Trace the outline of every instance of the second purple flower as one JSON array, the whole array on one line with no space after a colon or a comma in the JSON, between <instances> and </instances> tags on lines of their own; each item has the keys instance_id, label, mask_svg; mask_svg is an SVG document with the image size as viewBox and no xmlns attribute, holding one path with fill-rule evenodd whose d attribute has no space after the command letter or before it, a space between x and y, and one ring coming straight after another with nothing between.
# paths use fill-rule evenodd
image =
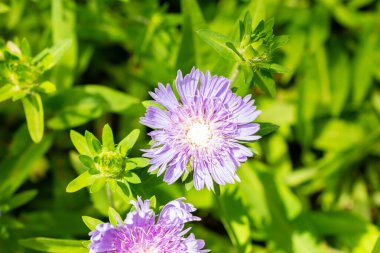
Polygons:
<instances>
[{"instance_id":1,"label":"second purple flower","mask_svg":"<svg viewBox=\"0 0 380 253\"><path fill-rule=\"evenodd\" d=\"M260 129L259 123L252 123L261 112L253 105L254 101L249 94L243 98L232 92L230 88L230 82L227 78L220 76L211 76L209 72L203 73L194 68L184 78L179 70L175 83L180 100L179 102L169 84L165 87L161 82L155 92L150 92L151 97L163 107L149 106L145 115L139 122L154 129L149 134L154 142L150 149L144 150L144 156L151 159L149 173L158 169L158 176L165 172L164 181L170 184L179 179L185 171L192 169L195 188L199 190L205 186L209 189L213 189L213 182L222 185L240 180L236 172L241 163L246 161L248 157L254 156L251 150L240 143L242 141L255 141L261 137L254 134Z\"/></svg>"}]
</instances>

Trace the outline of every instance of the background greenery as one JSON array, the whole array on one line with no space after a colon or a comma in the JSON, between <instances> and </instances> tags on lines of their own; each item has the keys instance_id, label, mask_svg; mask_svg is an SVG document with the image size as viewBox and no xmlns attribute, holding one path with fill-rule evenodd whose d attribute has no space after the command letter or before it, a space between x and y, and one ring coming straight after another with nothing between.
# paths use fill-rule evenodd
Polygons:
<instances>
[{"instance_id":1,"label":"background greenery","mask_svg":"<svg viewBox=\"0 0 380 253\"><path fill-rule=\"evenodd\" d=\"M258 154L238 170L242 183L223 187L220 198L207 191L186 190L182 183L168 186L142 169L138 173L143 182L141 186L145 199L156 194L158 206L183 195L200 210L196 212L203 220L191 230L214 252L292 252L303 253L326 252L380 252L374 245L379 237L380 213L380 2L373 0L219 0L205 1L185 0L180 1L96 0L83 1L63 0L5 0L0 3L0 28L3 48L6 41L11 40L19 44L24 37L29 41L33 56L65 40L70 42L56 65L42 74L40 81L50 80L58 90L53 94L41 94L45 115L45 132L41 142L32 143L25 121L22 103L10 100L0 103L0 252L33 252L18 244L19 238L44 237L88 240L88 230L80 218L86 215L106 220L108 205L104 190L92 195L85 189L75 193L65 193L66 185L82 171L69 136L70 128L83 134L86 129L100 137L105 122L112 126L117 142L133 129L139 128L142 132L132 152L134 156L141 155L139 149L147 146L146 130L137 122L146 110L140 102L148 99L148 91L154 89L158 82L172 82L179 68L186 74L193 65L202 70L234 78L233 85L240 95L253 94L259 109L263 111L258 121L278 124L280 129L250 146ZM274 33L278 35L289 35L289 43L271 55L271 60L288 68L286 73L273 75L278 90L264 88L257 79L247 84L243 69L236 69L236 63L223 57L195 31L209 29L237 41L239 24L247 11L251 12L253 29L263 19L275 18ZM128 199L120 197L115 201L116 209L124 215L129 208Z\"/></svg>"}]
</instances>

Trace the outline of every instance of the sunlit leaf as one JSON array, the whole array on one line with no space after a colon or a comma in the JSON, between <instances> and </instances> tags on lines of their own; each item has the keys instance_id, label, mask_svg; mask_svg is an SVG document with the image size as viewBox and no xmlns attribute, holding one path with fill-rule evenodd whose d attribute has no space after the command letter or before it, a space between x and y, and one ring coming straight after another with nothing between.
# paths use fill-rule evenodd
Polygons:
<instances>
[{"instance_id":1,"label":"sunlit leaf","mask_svg":"<svg viewBox=\"0 0 380 253\"><path fill-rule=\"evenodd\" d=\"M42 103L40 95L36 93L32 93L22 99L22 102L24 109L27 122L28 129L31 137L33 141L37 143L40 142L43 136L44 130L44 115Z\"/></svg>"},{"instance_id":2,"label":"sunlit leaf","mask_svg":"<svg viewBox=\"0 0 380 253\"><path fill-rule=\"evenodd\" d=\"M37 238L33 238L25 239L20 240L19 243L25 247L36 250L45 251L43 252L65 253L69 252L74 253L83 253L88 252L88 249L83 247L82 242L83 241L77 240L72 240L58 239L38 237Z\"/></svg>"},{"instance_id":3,"label":"sunlit leaf","mask_svg":"<svg viewBox=\"0 0 380 253\"><path fill-rule=\"evenodd\" d=\"M95 230L97 226L98 225L103 223L102 221L88 216L82 216L82 219L86 226L91 230Z\"/></svg>"},{"instance_id":4,"label":"sunlit leaf","mask_svg":"<svg viewBox=\"0 0 380 253\"><path fill-rule=\"evenodd\" d=\"M127 135L118 145L118 148L123 157L126 156L129 151L134 145L139 137L140 131L139 129L135 129Z\"/></svg>"}]
</instances>

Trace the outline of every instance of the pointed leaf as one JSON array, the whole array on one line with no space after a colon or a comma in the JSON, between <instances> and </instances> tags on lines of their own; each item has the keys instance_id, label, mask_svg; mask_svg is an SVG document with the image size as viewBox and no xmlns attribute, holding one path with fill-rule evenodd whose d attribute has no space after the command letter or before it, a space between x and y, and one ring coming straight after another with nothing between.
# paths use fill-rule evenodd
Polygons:
<instances>
[{"instance_id":1,"label":"pointed leaf","mask_svg":"<svg viewBox=\"0 0 380 253\"><path fill-rule=\"evenodd\" d=\"M380 253L380 236L377 240L371 253Z\"/></svg>"},{"instance_id":2,"label":"pointed leaf","mask_svg":"<svg viewBox=\"0 0 380 253\"><path fill-rule=\"evenodd\" d=\"M82 216L82 219L86 226L91 230L95 230L97 226L98 225L103 223L102 221L88 216Z\"/></svg>"},{"instance_id":3,"label":"pointed leaf","mask_svg":"<svg viewBox=\"0 0 380 253\"><path fill-rule=\"evenodd\" d=\"M121 154L124 158L128 153L128 151L133 147L139 136L140 132L140 130L139 129L135 129L130 133L120 142L118 146Z\"/></svg>"},{"instance_id":4,"label":"pointed leaf","mask_svg":"<svg viewBox=\"0 0 380 253\"><path fill-rule=\"evenodd\" d=\"M43 108L41 99L40 95L36 93L32 93L22 99L22 102L24 109L27 122L28 129L31 137L34 142L39 143L41 140L43 136L44 128L44 119Z\"/></svg>"},{"instance_id":5,"label":"pointed leaf","mask_svg":"<svg viewBox=\"0 0 380 253\"><path fill-rule=\"evenodd\" d=\"M121 217L117 211L111 207L110 206L108 211L109 219L109 220L112 225L115 226L122 223L124 221L121 218Z\"/></svg>"},{"instance_id":6,"label":"pointed leaf","mask_svg":"<svg viewBox=\"0 0 380 253\"><path fill-rule=\"evenodd\" d=\"M94 174L92 173L91 172L97 171L95 164L92 158L88 156L84 155L79 155L79 159L82 163L83 165L87 167L90 171L90 174Z\"/></svg>"},{"instance_id":7,"label":"pointed leaf","mask_svg":"<svg viewBox=\"0 0 380 253\"><path fill-rule=\"evenodd\" d=\"M124 194L128 197L132 196L131 195L131 190L129 185L127 181L123 180L123 182L117 181L117 184Z\"/></svg>"},{"instance_id":8,"label":"pointed leaf","mask_svg":"<svg viewBox=\"0 0 380 253\"><path fill-rule=\"evenodd\" d=\"M23 38L21 44L21 51L24 56L31 57L31 50L30 45L26 38Z\"/></svg>"},{"instance_id":9,"label":"pointed leaf","mask_svg":"<svg viewBox=\"0 0 380 253\"><path fill-rule=\"evenodd\" d=\"M92 156L91 152L87 144L86 139L84 136L73 130L71 130L70 133L70 138L78 152L82 155Z\"/></svg>"},{"instance_id":10,"label":"pointed leaf","mask_svg":"<svg viewBox=\"0 0 380 253\"><path fill-rule=\"evenodd\" d=\"M95 193L99 191L103 188L106 183L106 178L102 177L98 177L100 178L97 178L91 186L90 189L90 193Z\"/></svg>"},{"instance_id":11,"label":"pointed leaf","mask_svg":"<svg viewBox=\"0 0 380 253\"><path fill-rule=\"evenodd\" d=\"M197 31L198 34L202 40L203 40L216 50L220 55L226 59L233 61L241 62L240 56L236 54L231 48L227 46L227 43L233 43L229 38L222 34L217 33L210 30L204 29L202 29Z\"/></svg>"},{"instance_id":12,"label":"pointed leaf","mask_svg":"<svg viewBox=\"0 0 380 253\"><path fill-rule=\"evenodd\" d=\"M138 175L132 172L127 171L129 172L125 173L124 179L133 184L137 184L141 183L141 179L138 176Z\"/></svg>"},{"instance_id":13,"label":"pointed leaf","mask_svg":"<svg viewBox=\"0 0 380 253\"><path fill-rule=\"evenodd\" d=\"M70 182L66 188L66 192L73 193L71 192L75 192L81 189L94 183L99 176L97 175L92 175L88 172L90 171L86 171L80 175Z\"/></svg>"},{"instance_id":14,"label":"pointed leaf","mask_svg":"<svg viewBox=\"0 0 380 253\"><path fill-rule=\"evenodd\" d=\"M63 40L56 44L51 48L47 49L44 50L35 57L34 58L32 62L33 64L37 64L37 68L38 67L43 71L45 71L51 68L59 61L63 54L71 45L71 40L69 39L65 39L67 40Z\"/></svg>"},{"instance_id":15,"label":"pointed leaf","mask_svg":"<svg viewBox=\"0 0 380 253\"><path fill-rule=\"evenodd\" d=\"M145 108L147 108L151 106L153 107L157 107L163 110L167 110L166 109L164 106L157 102L152 100L145 100L147 101L143 101L142 103Z\"/></svg>"},{"instance_id":16,"label":"pointed leaf","mask_svg":"<svg viewBox=\"0 0 380 253\"><path fill-rule=\"evenodd\" d=\"M23 246L28 248L45 252L64 253L70 252L71 253L87 253L89 248L85 248L82 244L83 241L77 240L56 239L50 238L36 237L38 238L32 238L19 240L19 243Z\"/></svg>"},{"instance_id":17,"label":"pointed leaf","mask_svg":"<svg viewBox=\"0 0 380 253\"><path fill-rule=\"evenodd\" d=\"M0 89L0 102L4 101L12 97L14 93L14 86L10 84L7 84L3 86Z\"/></svg>"},{"instance_id":18,"label":"pointed leaf","mask_svg":"<svg viewBox=\"0 0 380 253\"><path fill-rule=\"evenodd\" d=\"M99 154L101 151L101 144L99 140L90 132L86 130L85 134L85 138L88 146L92 154L95 155Z\"/></svg>"},{"instance_id":19,"label":"pointed leaf","mask_svg":"<svg viewBox=\"0 0 380 253\"><path fill-rule=\"evenodd\" d=\"M265 70L258 70L254 75L253 80L256 85L262 90L266 93L273 97L274 97L276 90L275 82L270 72Z\"/></svg>"},{"instance_id":20,"label":"pointed leaf","mask_svg":"<svg viewBox=\"0 0 380 253\"><path fill-rule=\"evenodd\" d=\"M137 168L141 168L145 167L149 165L149 159L145 158L141 158L139 157L137 158L129 158L127 161L135 164Z\"/></svg>"},{"instance_id":21,"label":"pointed leaf","mask_svg":"<svg viewBox=\"0 0 380 253\"><path fill-rule=\"evenodd\" d=\"M29 190L17 194L10 199L7 204L8 209L9 211L14 209L25 204L35 197L37 194L37 190Z\"/></svg>"},{"instance_id":22,"label":"pointed leaf","mask_svg":"<svg viewBox=\"0 0 380 253\"><path fill-rule=\"evenodd\" d=\"M0 14L3 13L8 12L10 9L11 8L4 3L0 3Z\"/></svg>"},{"instance_id":23,"label":"pointed leaf","mask_svg":"<svg viewBox=\"0 0 380 253\"><path fill-rule=\"evenodd\" d=\"M102 141L103 147L107 148L109 150L114 150L115 148L113 133L111 127L107 124L103 127L102 136Z\"/></svg>"},{"instance_id":24,"label":"pointed leaf","mask_svg":"<svg viewBox=\"0 0 380 253\"><path fill-rule=\"evenodd\" d=\"M279 126L271 123L267 123L261 122L263 123L258 123L260 124L260 128L258 132L254 135L262 136L267 135L275 131L279 128Z\"/></svg>"},{"instance_id":25,"label":"pointed leaf","mask_svg":"<svg viewBox=\"0 0 380 253\"><path fill-rule=\"evenodd\" d=\"M131 162L129 162L127 161L124 168L125 172L126 171L132 170L138 167L137 166L135 163Z\"/></svg>"},{"instance_id":26,"label":"pointed leaf","mask_svg":"<svg viewBox=\"0 0 380 253\"><path fill-rule=\"evenodd\" d=\"M48 94L53 93L56 91L56 85L49 81L46 81L42 83L38 86L37 91L38 89L38 93L39 92Z\"/></svg>"}]
</instances>

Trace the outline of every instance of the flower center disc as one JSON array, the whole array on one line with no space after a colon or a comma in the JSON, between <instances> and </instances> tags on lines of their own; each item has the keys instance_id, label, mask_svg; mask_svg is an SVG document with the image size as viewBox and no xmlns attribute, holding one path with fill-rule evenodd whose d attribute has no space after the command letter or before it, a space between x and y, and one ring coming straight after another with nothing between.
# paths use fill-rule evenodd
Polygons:
<instances>
[{"instance_id":1,"label":"flower center disc","mask_svg":"<svg viewBox=\"0 0 380 253\"><path fill-rule=\"evenodd\" d=\"M207 145L211 137L211 132L209 126L205 124L201 123L195 123L195 124L191 126L187 133L187 138L189 141L191 143L198 146L203 146Z\"/></svg>"}]
</instances>

